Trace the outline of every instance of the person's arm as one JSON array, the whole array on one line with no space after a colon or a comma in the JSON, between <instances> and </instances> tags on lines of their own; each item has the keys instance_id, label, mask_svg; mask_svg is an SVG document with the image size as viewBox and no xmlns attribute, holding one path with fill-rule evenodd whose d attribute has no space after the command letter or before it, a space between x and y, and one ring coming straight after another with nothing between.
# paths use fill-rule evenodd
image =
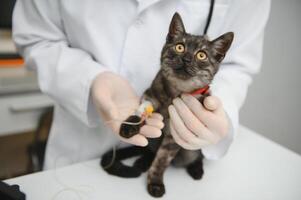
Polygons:
<instances>
[{"instance_id":1,"label":"person's arm","mask_svg":"<svg viewBox=\"0 0 301 200\"><path fill-rule=\"evenodd\" d=\"M260 71L263 50L264 30L267 22L270 10L270 0L257 0L241 1L237 0L233 2L233 6L229 8L228 15L225 17L224 32L232 30L235 34L233 44L220 69L212 85L212 94L220 99L230 122L230 130L226 137L216 145L210 145L204 148L203 147L203 152L208 159L217 159L223 156L227 151L237 131L239 123L239 111L245 100L248 88L252 80L252 76Z\"/></svg>"},{"instance_id":2,"label":"person's arm","mask_svg":"<svg viewBox=\"0 0 301 200\"><path fill-rule=\"evenodd\" d=\"M24 57L27 67L37 70L39 84L42 91L52 97L56 102L70 113L76 118L88 126L96 126L101 115L102 119L122 141L136 145L145 146L148 142L146 137L160 137L163 126L162 116L158 114L154 114L141 129L140 133L129 139L121 138L118 133L121 122L127 116L131 114L138 106L139 100L129 82L116 74L109 72L107 68L98 61L93 60L91 55L82 49L71 47L65 34L59 7L57 0L31 0L21 1L16 2L13 19L13 32L14 40L20 53ZM119 89L122 85L122 90Z\"/></svg>"},{"instance_id":3,"label":"person's arm","mask_svg":"<svg viewBox=\"0 0 301 200\"><path fill-rule=\"evenodd\" d=\"M253 0L245 1L233 0L231 3L223 24L223 28L220 34L230 31L234 32L234 41L221 66L211 86L211 90L213 97L206 97L204 106L190 98L184 98L176 100L170 110L171 117L175 124L181 124L181 121L187 119L187 123L191 123L191 119L195 116L198 117L194 124L186 128L187 133L184 137L178 134L176 130L172 131L174 138L176 137L179 143L183 148L190 149L201 149L207 159L219 159L226 153L233 140L239 124L239 110L245 100L246 94L253 75L259 71L262 57L264 30L268 18L270 7L270 0ZM192 135L198 135L205 140L196 141ZM214 104L214 109L210 108L210 104ZM191 111L189 114L188 107Z\"/></svg>"},{"instance_id":4,"label":"person's arm","mask_svg":"<svg viewBox=\"0 0 301 200\"><path fill-rule=\"evenodd\" d=\"M59 11L58 0L27 0L25 1L17 1L14 11L13 20L13 34L14 40L19 51L25 60L26 66L37 71L40 89L51 97L75 117L87 125L93 126L96 122L95 117L89 116L88 113L93 114L93 112L88 112L90 91L91 84L95 77L106 69L101 63L94 61L89 53L77 48L70 47L67 40Z\"/></svg>"}]
</instances>

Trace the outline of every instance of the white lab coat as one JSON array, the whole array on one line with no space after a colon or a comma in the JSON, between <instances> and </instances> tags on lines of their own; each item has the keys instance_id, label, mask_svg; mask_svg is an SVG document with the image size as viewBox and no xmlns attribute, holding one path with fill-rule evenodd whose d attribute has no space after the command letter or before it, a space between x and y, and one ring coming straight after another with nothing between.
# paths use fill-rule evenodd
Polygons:
<instances>
[{"instance_id":1,"label":"white lab coat","mask_svg":"<svg viewBox=\"0 0 301 200\"><path fill-rule=\"evenodd\" d=\"M149 87L160 66L159 64L160 52L165 40L171 18L176 11L180 13L183 19L187 32L195 34L202 34L206 21L211 0L60 0L19 0L16 5L13 18L13 36L19 51L23 56L28 67L37 70L40 88L57 102L55 109L54 119L47 147L45 167L47 169L94 158L98 158L109 148L118 141L100 119L95 110L90 95L91 83L97 74L109 70L127 78L136 91L140 95ZM259 71L261 61L264 29L269 14L270 0L217 0L215 6L211 23L209 29L208 34L211 39L231 30L235 33L235 38L230 51L227 55L211 87L212 93L221 99L225 110L231 122L232 129L226 138L218 144L206 147L202 150L208 159L216 159L224 155L230 145L238 125L238 112L244 101L253 74Z\"/></svg>"}]
</instances>

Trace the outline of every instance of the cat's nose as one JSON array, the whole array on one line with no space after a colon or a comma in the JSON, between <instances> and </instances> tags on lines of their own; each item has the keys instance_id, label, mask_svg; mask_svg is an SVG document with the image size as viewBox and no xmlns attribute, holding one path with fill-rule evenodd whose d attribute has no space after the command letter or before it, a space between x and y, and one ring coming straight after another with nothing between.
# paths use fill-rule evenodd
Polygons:
<instances>
[{"instance_id":1,"label":"cat's nose","mask_svg":"<svg viewBox=\"0 0 301 200\"><path fill-rule=\"evenodd\" d=\"M192 56L191 56L187 54L183 56L183 61L186 63L190 63L192 60Z\"/></svg>"}]
</instances>

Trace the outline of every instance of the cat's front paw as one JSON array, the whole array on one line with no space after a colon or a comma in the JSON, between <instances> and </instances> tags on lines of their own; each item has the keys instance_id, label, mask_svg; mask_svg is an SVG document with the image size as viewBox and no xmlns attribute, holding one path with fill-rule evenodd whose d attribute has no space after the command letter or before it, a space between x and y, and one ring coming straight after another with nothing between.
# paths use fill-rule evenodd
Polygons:
<instances>
[{"instance_id":1,"label":"cat's front paw","mask_svg":"<svg viewBox=\"0 0 301 200\"><path fill-rule=\"evenodd\" d=\"M165 187L163 183L151 183L149 184L148 185L148 191L151 196L156 197L162 197L165 193Z\"/></svg>"},{"instance_id":2,"label":"cat's front paw","mask_svg":"<svg viewBox=\"0 0 301 200\"><path fill-rule=\"evenodd\" d=\"M125 138L129 138L139 133L140 128L144 125L141 121L141 117L134 115L132 115L128 117L121 125L119 133L120 135L121 136Z\"/></svg>"},{"instance_id":3,"label":"cat's front paw","mask_svg":"<svg viewBox=\"0 0 301 200\"><path fill-rule=\"evenodd\" d=\"M200 180L203 176L204 172L203 168L202 163L198 162L196 162L192 164L187 167L187 171L190 176L195 180Z\"/></svg>"}]
</instances>

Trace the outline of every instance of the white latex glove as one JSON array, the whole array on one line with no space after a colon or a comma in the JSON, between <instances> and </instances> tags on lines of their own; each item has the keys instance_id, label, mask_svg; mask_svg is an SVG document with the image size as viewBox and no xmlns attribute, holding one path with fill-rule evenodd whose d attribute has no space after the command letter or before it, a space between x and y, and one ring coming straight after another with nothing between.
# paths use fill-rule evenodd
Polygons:
<instances>
[{"instance_id":1,"label":"white latex glove","mask_svg":"<svg viewBox=\"0 0 301 200\"><path fill-rule=\"evenodd\" d=\"M146 137L153 138L159 137L161 134L161 130L164 126L163 122L163 118L159 113L154 113L151 117L146 120L146 125L140 128L140 133L128 139L124 138L119 135L119 131L122 120L123 121L129 116L135 112L139 105L139 97L137 96L127 80L120 76L116 74L109 72L103 72L96 77L92 84L91 90L93 102L101 116L105 122L121 140L134 145L141 146L146 146L148 143Z\"/></svg>"},{"instance_id":2,"label":"white latex glove","mask_svg":"<svg viewBox=\"0 0 301 200\"><path fill-rule=\"evenodd\" d=\"M221 101L217 97L211 96L205 98L204 102L204 106L194 97L190 95L183 94L181 98L177 98L173 100L173 104L169 106L170 123L171 133L173 137L177 144L186 149L191 150L195 150L200 149L205 146L211 144L216 144L224 138L228 134L229 128L229 122L227 117L224 111Z\"/></svg>"}]
</instances>

